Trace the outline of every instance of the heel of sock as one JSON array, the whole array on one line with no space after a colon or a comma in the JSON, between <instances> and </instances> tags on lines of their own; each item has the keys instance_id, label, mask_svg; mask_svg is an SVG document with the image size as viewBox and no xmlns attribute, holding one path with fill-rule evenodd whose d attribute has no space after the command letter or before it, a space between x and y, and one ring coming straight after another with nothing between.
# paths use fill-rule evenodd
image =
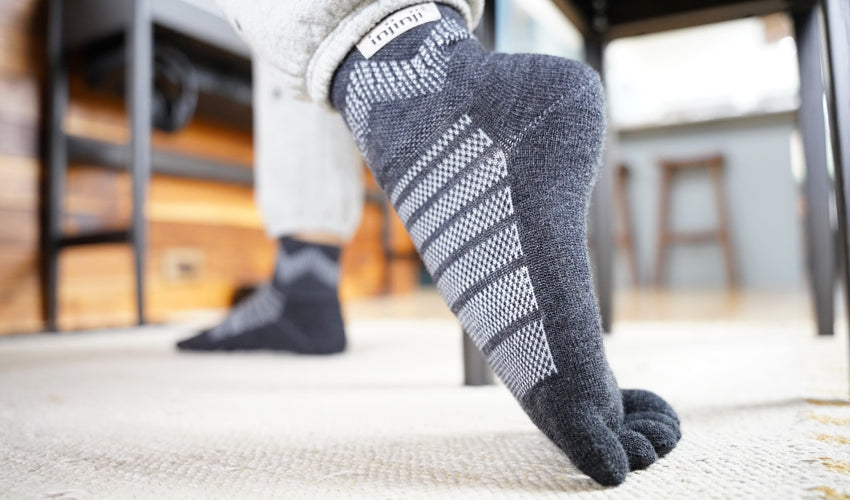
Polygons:
<instances>
[{"instance_id":1,"label":"heel of sock","mask_svg":"<svg viewBox=\"0 0 850 500\"><path fill-rule=\"evenodd\" d=\"M305 333L301 336L303 340L297 351L306 354L332 354L342 352L346 347L346 335L339 301L334 297L330 299L320 301L308 299L294 298L289 300L283 317L294 329Z\"/></svg>"}]
</instances>

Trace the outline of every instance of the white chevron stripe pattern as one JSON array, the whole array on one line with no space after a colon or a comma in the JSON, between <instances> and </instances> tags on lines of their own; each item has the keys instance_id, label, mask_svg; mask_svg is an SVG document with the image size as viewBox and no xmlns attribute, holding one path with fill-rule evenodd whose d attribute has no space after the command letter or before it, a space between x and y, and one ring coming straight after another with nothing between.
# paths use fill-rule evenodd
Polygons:
<instances>
[{"instance_id":1,"label":"white chevron stripe pattern","mask_svg":"<svg viewBox=\"0 0 850 500\"><path fill-rule=\"evenodd\" d=\"M399 205L398 213L405 225L409 220L411 215L431 199L434 194L458 173L478 158L488 146L492 145L492 141L480 128L471 136L462 142L460 146L428 173Z\"/></svg>"},{"instance_id":2,"label":"white chevron stripe pattern","mask_svg":"<svg viewBox=\"0 0 850 500\"><path fill-rule=\"evenodd\" d=\"M527 316L537 310L537 304L527 267L524 266L497 279L471 298L458 313L458 318L466 329L475 344L481 349L494 336L513 322Z\"/></svg>"},{"instance_id":3,"label":"white chevron stripe pattern","mask_svg":"<svg viewBox=\"0 0 850 500\"><path fill-rule=\"evenodd\" d=\"M399 195L417 174L409 174L394 189L399 215L406 224L427 268L434 274L437 269L445 268L436 285L451 308L468 291L480 284L485 285L464 302L457 317L480 350L497 335L505 335L490 354L490 360L498 374L514 394L519 397L541 380L557 372L542 323L539 319L517 332L503 331L513 323L540 313L528 269L524 265L487 283L488 277L524 256L517 226L515 222L474 246L467 243L514 215L510 189L506 187L485 198L480 196L507 176L507 162L502 149L495 149L478 162L492 141L480 128L473 133L422 179L405 196ZM423 248L439 228L459 214L458 218ZM426 168L429 161L424 156L416 163ZM438 144L427 152L446 147ZM418 218L410 224L415 213Z\"/></svg>"},{"instance_id":4,"label":"white chevron stripe pattern","mask_svg":"<svg viewBox=\"0 0 850 500\"><path fill-rule=\"evenodd\" d=\"M339 264L315 248L304 248L290 254L284 254L278 260L276 272L284 283L291 283L309 273L331 288L337 287L339 275Z\"/></svg>"},{"instance_id":5,"label":"white chevron stripe pattern","mask_svg":"<svg viewBox=\"0 0 850 500\"><path fill-rule=\"evenodd\" d=\"M411 227L410 234L416 244L421 245L439 227L507 175L505 159L501 151L496 151L495 155L486 158L482 165L458 181L449 189L442 194L438 200L431 205Z\"/></svg>"},{"instance_id":6,"label":"white chevron stripe pattern","mask_svg":"<svg viewBox=\"0 0 850 500\"><path fill-rule=\"evenodd\" d=\"M493 370L503 381L510 391L518 397L522 397L526 392L539 382L557 372L541 321L535 321L507 338L494 349L489 358Z\"/></svg>"},{"instance_id":7,"label":"white chevron stripe pattern","mask_svg":"<svg viewBox=\"0 0 850 500\"><path fill-rule=\"evenodd\" d=\"M225 319L221 324L210 330L208 334L215 342L234 335L245 332L276 321L282 315L285 300L283 296L269 285L265 285L257 290L250 296L238 304Z\"/></svg>"},{"instance_id":8,"label":"white chevron stripe pattern","mask_svg":"<svg viewBox=\"0 0 850 500\"><path fill-rule=\"evenodd\" d=\"M447 130L417 161L404 175L398 182L393 189L391 197L392 203L397 206L399 198L412 179L420 173L424 167L429 165L445 148L452 141L472 122L468 115L463 115L460 119Z\"/></svg>"},{"instance_id":9,"label":"white chevron stripe pattern","mask_svg":"<svg viewBox=\"0 0 850 500\"><path fill-rule=\"evenodd\" d=\"M557 371L550 352L528 268L522 261L524 255L516 221L509 187L496 188L507 176L507 160L504 153L481 128L472 128L472 118L464 114L453 124L395 181L387 179L389 196L431 273L444 269L438 280L438 287L449 305L459 309L458 318L480 350L494 337L500 339L490 354L491 362L508 387L519 397L540 380ZM359 61L349 76L344 115L358 145L368 158L369 117L374 104L427 95L442 90L446 77L447 60L443 48L446 44L467 38L469 33L456 22L444 18L434 26L412 59L401 61ZM294 257L281 268L283 277L306 272L306 259L297 266L291 264ZM493 234L488 233L505 220L512 222ZM487 238L471 246L471 241L486 233ZM482 196L490 189L496 191L492 195ZM530 325L516 331L520 323ZM390 169L386 176L396 177Z\"/></svg>"},{"instance_id":10,"label":"white chevron stripe pattern","mask_svg":"<svg viewBox=\"0 0 850 500\"><path fill-rule=\"evenodd\" d=\"M512 224L470 249L447 267L445 271L439 279L437 285L442 295L450 307L473 285L500 269L522 257L522 251L519 240L516 224Z\"/></svg>"},{"instance_id":11,"label":"white chevron stripe pattern","mask_svg":"<svg viewBox=\"0 0 850 500\"><path fill-rule=\"evenodd\" d=\"M416 56L408 61L361 61L350 74L346 95L344 115L354 138L363 153L367 155L367 143L365 139L369 132L368 120L373 104L429 94L441 90L446 80L446 57L442 51L442 47L452 42L468 38L469 34L464 28L451 19L444 18L434 26L429 37L424 40Z\"/></svg>"},{"instance_id":12,"label":"white chevron stripe pattern","mask_svg":"<svg viewBox=\"0 0 850 500\"><path fill-rule=\"evenodd\" d=\"M468 242L494 225L504 220L514 213L511 201L510 188L506 187L483 201L461 216L434 240L425 250L422 254L423 261L428 269L432 274L455 252Z\"/></svg>"}]
</instances>

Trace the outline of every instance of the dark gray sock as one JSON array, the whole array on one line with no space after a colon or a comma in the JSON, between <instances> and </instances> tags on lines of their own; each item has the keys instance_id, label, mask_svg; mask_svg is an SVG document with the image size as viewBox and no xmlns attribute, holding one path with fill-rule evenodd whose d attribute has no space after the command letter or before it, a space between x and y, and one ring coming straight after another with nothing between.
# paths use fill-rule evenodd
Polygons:
<instances>
[{"instance_id":1,"label":"dark gray sock","mask_svg":"<svg viewBox=\"0 0 850 500\"><path fill-rule=\"evenodd\" d=\"M676 444L680 428L674 412L661 398L645 391L620 391L604 355L598 310L592 289L585 238L589 195L600 160L605 124L603 93L597 74L582 63L548 56L489 54L469 34L459 14L440 5L441 20L425 23L395 38L367 60L356 47L350 52L334 76L332 103L342 113L375 176L399 213L445 300L494 369L537 426L583 471L603 485L617 485L631 469L646 467Z\"/></svg>"},{"instance_id":2,"label":"dark gray sock","mask_svg":"<svg viewBox=\"0 0 850 500\"><path fill-rule=\"evenodd\" d=\"M291 238L281 238L275 271L271 282L261 287L234 307L220 325L177 343L177 348L184 350L250 350L259 349L280 350L313 354L328 354L342 351L345 347L345 336L337 288L339 273L339 248L302 242Z\"/></svg>"}]
</instances>

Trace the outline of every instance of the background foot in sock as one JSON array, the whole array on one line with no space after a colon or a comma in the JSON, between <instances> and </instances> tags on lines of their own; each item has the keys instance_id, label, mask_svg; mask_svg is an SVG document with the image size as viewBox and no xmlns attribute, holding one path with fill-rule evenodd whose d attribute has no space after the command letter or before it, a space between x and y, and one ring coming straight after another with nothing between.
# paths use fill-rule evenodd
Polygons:
<instances>
[{"instance_id":1,"label":"background foot in sock","mask_svg":"<svg viewBox=\"0 0 850 500\"><path fill-rule=\"evenodd\" d=\"M445 300L489 362L537 426L566 453L577 467L603 485L621 484L630 469L646 467L671 448L679 435L656 418L626 419L623 397L605 359L586 249L586 222L590 191L599 164L605 125L604 101L598 76L584 64L549 56L489 54L468 34L458 13L440 5L440 20L419 26L395 38L367 60L357 49L351 51L335 75L332 96L380 185L389 196ZM628 392L628 401L643 418L664 415L655 399Z\"/></svg>"},{"instance_id":2,"label":"background foot in sock","mask_svg":"<svg viewBox=\"0 0 850 500\"><path fill-rule=\"evenodd\" d=\"M259 288L235 306L221 324L177 343L178 349L199 351L222 350L254 350L259 349L280 350L309 354L329 354L343 351L346 343L340 304L337 291L339 251L337 247L311 244L288 238L281 238L279 252L272 282Z\"/></svg>"}]
</instances>

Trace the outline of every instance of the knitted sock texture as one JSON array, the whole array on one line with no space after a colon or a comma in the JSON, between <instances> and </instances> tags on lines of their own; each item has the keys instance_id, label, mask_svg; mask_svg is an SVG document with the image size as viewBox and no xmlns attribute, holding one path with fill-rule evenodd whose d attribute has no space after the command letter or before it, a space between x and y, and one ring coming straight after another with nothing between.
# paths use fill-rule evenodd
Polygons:
<instances>
[{"instance_id":1,"label":"knitted sock texture","mask_svg":"<svg viewBox=\"0 0 850 500\"><path fill-rule=\"evenodd\" d=\"M443 297L494 370L536 424L583 471L605 486L621 483L629 470L647 466L674 446L680 433L675 414L661 398L645 391L629 393L630 408L650 420L636 425L627 420L623 397L604 356L598 311L592 288L585 237L589 196L600 161L605 125L605 112L601 85L595 72L581 63L549 56L488 54L467 31L460 16L449 7L439 6L441 18L406 31L367 59L355 47L336 73L332 91L333 104L342 114L373 173L402 220Z\"/></svg>"}]
</instances>

